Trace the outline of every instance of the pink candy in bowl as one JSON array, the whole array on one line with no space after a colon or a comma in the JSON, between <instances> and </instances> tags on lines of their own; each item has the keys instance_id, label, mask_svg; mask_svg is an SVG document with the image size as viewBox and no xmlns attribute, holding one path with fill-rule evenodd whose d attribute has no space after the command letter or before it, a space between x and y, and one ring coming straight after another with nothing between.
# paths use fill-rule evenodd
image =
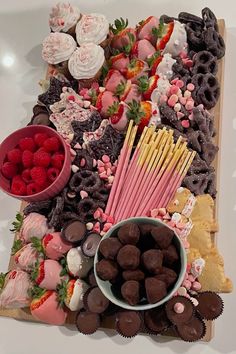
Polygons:
<instances>
[{"instance_id":1,"label":"pink candy in bowl","mask_svg":"<svg viewBox=\"0 0 236 354\"><path fill-rule=\"evenodd\" d=\"M0 188L6 193L10 195L15 198L29 202L34 202L39 201L46 200L53 197L59 193L65 186L70 178L71 170L71 159L70 148L65 142L63 138L54 130L46 126L36 125L31 125L18 130L9 135L0 145ZM53 140L58 141L61 150L64 156L64 161L60 170L54 168L54 170L58 170L59 172L55 179L46 185L45 188L33 194L27 196L27 192L22 195L13 193L11 189L11 180L4 175L2 167L9 156L9 152L16 148L18 145L20 140L26 138L34 138L36 134L43 134L49 138L57 138ZM53 172L53 167L52 167L50 172ZM38 146L38 150L44 150L39 148ZM30 167L28 170L31 172ZM21 174L22 170L18 173Z\"/></svg>"}]
</instances>

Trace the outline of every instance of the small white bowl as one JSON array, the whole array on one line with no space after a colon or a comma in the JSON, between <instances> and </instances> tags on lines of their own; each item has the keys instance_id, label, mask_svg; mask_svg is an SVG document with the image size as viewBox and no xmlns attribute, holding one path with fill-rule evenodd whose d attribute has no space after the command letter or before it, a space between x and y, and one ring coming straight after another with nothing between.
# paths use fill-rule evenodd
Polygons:
<instances>
[{"instance_id":1,"label":"small white bowl","mask_svg":"<svg viewBox=\"0 0 236 354\"><path fill-rule=\"evenodd\" d=\"M173 241L179 252L180 258L180 271L177 279L172 289L168 292L166 296L158 302L153 304L148 304L150 303L140 305L132 306L120 298L115 296L111 289L112 284L108 281L104 281L99 278L96 271L96 265L99 260L99 245L95 254L94 263L94 272L97 283L100 289L105 296L114 304L122 308L129 310L134 310L138 311L147 310L157 307L165 303L171 298L181 285L183 281L185 275L187 263L186 251L185 250L181 240L175 233ZM168 227L166 224L157 219L146 217L136 217L123 220L115 225L103 236L102 240L111 237L120 227L129 222L133 222L139 224L149 223L155 226L164 226Z\"/></svg>"}]
</instances>

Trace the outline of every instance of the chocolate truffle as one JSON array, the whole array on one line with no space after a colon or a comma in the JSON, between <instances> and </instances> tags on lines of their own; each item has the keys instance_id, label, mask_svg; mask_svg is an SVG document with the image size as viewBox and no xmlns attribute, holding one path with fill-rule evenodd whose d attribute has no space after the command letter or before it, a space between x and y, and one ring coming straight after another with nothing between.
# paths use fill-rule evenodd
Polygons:
<instances>
[{"instance_id":1,"label":"chocolate truffle","mask_svg":"<svg viewBox=\"0 0 236 354\"><path fill-rule=\"evenodd\" d=\"M177 331L180 337L185 341L189 342L193 342L199 340L203 338L206 332L206 327L203 321L200 319L194 316L188 323L179 324L177 327Z\"/></svg>"},{"instance_id":2,"label":"chocolate truffle","mask_svg":"<svg viewBox=\"0 0 236 354\"><path fill-rule=\"evenodd\" d=\"M114 260L116 257L118 253L118 252L122 246L121 242L115 237L111 237L101 241L99 248L100 253L105 257L103 258Z\"/></svg>"},{"instance_id":3,"label":"chocolate truffle","mask_svg":"<svg viewBox=\"0 0 236 354\"><path fill-rule=\"evenodd\" d=\"M140 251L136 246L130 245L124 245L119 251L117 257L117 261L121 268L125 269L126 270L132 270L136 269L139 265L140 261Z\"/></svg>"},{"instance_id":4,"label":"chocolate truffle","mask_svg":"<svg viewBox=\"0 0 236 354\"><path fill-rule=\"evenodd\" d=\"M86 228L85 224L77 220L72 220L67 223L64 226L62 230L62 236L65 240L77 245L82 241L86 234Z\"/></svg>"},{"instance_id":5,"label":"chocolate truffle","mask_svg":"<svg viewBox=\"0 0 236 354\"><path fill-rule=\"evenodd\" d=\"M222 314L223 310L223 302L220 296L216 293L207 291L207 292L200 293L197 298L199 304L196 308L201 317L207 320L213 320L220 316Z\"/></svg>"},{"instance_id":6,"label":"chocolate truffle","mask_svg":"<svg viewBox=\"0 0 236 354\"><path fill-rule=\"evenodd\" d=\"M98 328L100 325L100 318L98 314L89 312L89 311L82 310L78 312L76 319L76 324L78 331L84 334L89 335L95 333Z\"/></svg>"},{"instance_id":7,"label":"chocolate truffle","mask_svg":"<svg viewBox=\"0 0 236 354\"><path fill-rule=\"evenodd\" d=\"M145 237L150 236L152 228L155 227L151 224L149 224L143 223L145 224L139 224L139 228L141 233L141 235Z\"/></svg>"},{"instance_id":8,"label":"chocolate truffle","mask_svg":"<svg viewBox=\"0 0 236 354\"><path fill-rule=\"evenodd\" d=\"M118 333L123 336L128 338L133 337L138 334L141 328L142 323L140 314L136 311L122 311L117 313L116 320L116 328Z\"/></svg>"},{"instance_id":9,"label":"chocolate truffle","mask_svg":"<svg viewBox=\"0 0 236 354\"><path fill-rule=\"evenodd\" d=\"M117 235L118 235L119 240L124 244L127 244L136 245L139 240L140 235L140 231L138 225L130 222L120 227L120 228Z\"/></svg>"},{"instance_id":10,"label":"chocolate truffle","mask_svg":"<svg viewBox=\"0 0 236 354\"><path fill-rule=\"evenodd\" d=\"M159 272L155 277L157 279L161 280L165 282L167 287L168 287L175 283L176 279L177 279L177 275L175 271L171 269L166 267L162 267L160 270L160 274Z\"/></svg>"},{"instance_id":11,"label":"chocolate truffle","mask_svg":"<svg viewBox=\"0 0 236 354\"><path fill-rule=\"evenodd\" d=\"M116 278L118 274L118 268L116 263L112 261L104 259L103 259L97 263L96 266L96 271L99 277L100 278L105 281L110 281Z\"/></svg>"},{"instance_id":12,"label":"chocolate truffle","mask_svg":"<svg viewBox=\"0 0 236 354\"><path fill-rule=\"evenodd\" d=\"M84 295L83 302L84 300L84 305L87 310L94 313L100 314L104 312L107 308L109 305L109 300L106 298L98 287L92 287L94 288L89 288Z\"/></svg>"},{"instance_id":13,"label":"chocolate truffle","mask_svg":"<svg viewBox=\"0 0 236 354\"><path fill-rule=\"evenodd\" d=\"M151 234L157 244L160 249L165 249L169 247L172 241L174 235L174 231L163 225L164 226L157 227L153 227L151 231Z\"/></svg>"},{"instance_id":14,"label":"chocolate truffle","mask_svg":"<svg viewBox=\"0 0 236 354\"><path fill-rule=\"evenodd\" d=\"M145 279L145 285L146 295L148 302L152 304L157 302L164 298L166 295L167 294L166 285L164 282L153 277L150 277Z\"/></svg>"},{"instance_id":15,"label":"chocolate truffle","mask_svg":"<svg viewBox=\"0 0 236 354\"><path fill-rule=\"evenodd\" d=\"M82 252L83 252L85 256L92 257L94 257L99 244L101 240L101 236L99 234L95 233L91 233L84 239L81 246Z\"/></svg>"},{"instance_id":16,"label":"chocolate truffle","mask_svg":"<svg viewBox=\"0 0 236 354\"><path fill-rule=\"evenodd\" d=\"M139 300L140 300L139 289L140 286L138 282L134 280L130 280L128 281L127 281L122 285L121 290L122 297L127 301L129 305L134 305L138 304Z\"/></svg>"},{"instance_id":17,"label":"chocolate truffle","mask_svg":"<svg viewBox=\"0 0 236 354\"><path fill-rule=\"evenodd\" d=\"M144 266L150 273L157 274L160 270L162 266L163 256L162 252L160 250L152 249L143 253L141 258Z\"/></svg>"},{"instance_id":18,"label":"chocolate truffle","mask_svg":"<svg viewBox=\"0 0 236 354\"><path fill-rule=\"evenodd\" d=\"M123 271L122 275L124 280L128 281L129 280L133 280L140 281L144 280L145 276L144 272L139 269L135 269L137 270L129 270Z\"/></svg>"},{"instance_id":19,"label":"chocolate truffle","mask_svg":"<svg viewBox=\"0 0 236 354\"><path fill-rule=\"evenodd\" d=\"M93 286L97 286L97 283L94 272L94 268L92 268L89 272L88 277L88 281L89 285Z\"/></svg>"},{"instance_id":20,"label":"chocolate truffle","mask_svg":"<svg viewBox=\"0 0 236 354\"><path fill-rule=\"evenodd\" d=\"M171 244L167 249L163 249L163 253L164 257L163 263L170 266L174 263L179 260L179 256L175 246Z\"/></svg>"},{"instance_id":21,"label":"chocolate truffle","mask_svg":"<svg viewBox=\"0 0 236 354\"><path fill-rule=\"evenodd\" d=\"M162 307L158 307L153 309L145 311L144 314L144 321L147 328L149 330L157 334L161 333L166 330L170 327L170 322L167 317L166 314L165 309Z\"/></svg>"},{"instance_id":22,"label":"chocolate truffle","mask_svg":"<svg viewBox=\"0 0 236 354\"><path fill-rule=\"evenodd\" d=\"M195 311L194 306L190 299L187 298L183 296L175 296L169 300L166 304L165 309L166 307L166 313L168 318L173 324L177 325L189 322L193 316Z\"/></svg>"}]
</instances>

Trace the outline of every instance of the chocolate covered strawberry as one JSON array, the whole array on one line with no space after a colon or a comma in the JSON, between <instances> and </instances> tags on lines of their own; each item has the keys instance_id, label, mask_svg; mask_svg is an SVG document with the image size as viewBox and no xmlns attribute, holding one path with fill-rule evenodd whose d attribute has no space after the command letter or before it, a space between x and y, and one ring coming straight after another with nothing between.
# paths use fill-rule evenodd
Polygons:
<instances>
[{"instance_id":1,"label":"chocolate covered strawberry","mask_svg":"<svg viewBox=\"0 0 236 354\"><path fill-rule=\"evenodd\" d=\"M156 126L160 119L159 109L158 109L157 105L150 101L141 101L140 103L135 101L132 101L129 105L129 109L127 113L127 117L134 120L138 126L138 132L141 133L146 126L148 126L152 125Z\"/></svg>"},{"instance_id":2,"label":"chocolate covered strawberry","mask_svg":"<svg viewBox=\"0 0 236 354\"><path fill-rule=\"evenodd\" d=\"M174 27L174 22L169 22L171 23L166 24L162 21L160 21L159 26L155 28L153 28L153 33L156 37L156 49L161 51L164 50L164 49L172 34Z\"/></svg>"},{"instance_id":3,"label":"chocolate covered strawberry","mask_svg":"<svg viewBox=\"0 0 236 354\"><path fill-rule=\"evenodd\" d=\"M63 274L63 269L59 262L50 259L46 259L46 260L39 262L36 263L35 267L31 273L31 278L39 287L44 288L48 290L55 290L58 284L60 284L62 280L68 279L66 278L68 277L60 274Z\"/></svg>"},{"instance_id":4,"label":"chocolate covered strawberry","mask_svg":"<svg viewBox=\"0 0 236 354\"><path fill-rule=\"evenodd\" d=\"M120 94L120 100L126 102L124 103L128 103L132 101L132 100L139 101L137 102L141 101L142 96L141 95L141 91L140 93L139 88L137 84L132 84L130 80L128 80L126 84L123 92L121 96Z\"/></svg>"},{"instance_id":5,"label":"chocolate covered strawberry","mask_svg":"<svg viewBox=\"0 0 236 354\"><path fill-rule=\"evenodd\" d=\"M18 268L25 271L30 271L37 261L39 261L43 260L43 255L42 253L37 251L32 243L27 243L29 244L24 245L20 239L16 240L15 239L12 249L12 253L15 265Z\"/></svg>"},{"instance_id":6,"label":"chocolate covered strawberry","mask_svg":"<svg viewBox=\"0 0 236 354\"><path fill-rule=\"evenodd\" d=\"M126 73L126 78L130 80L131 80L132 83L137 83L139 78L140 77L148 73L149 69L148 65L145 61L135 58L131 60L130 63L127 68Z\"/></svg>"},{"instance_id":7,"label":"chocolate covered strawberry","mask_svg":"<svg viewBox=\"0 0 236 354\"><path fill-rule=\"evenodd\" d=\"M46 257L51 259L54 260L58 260L62 258L72 247L72 244L62 239L61 234L60 232L53 232L55 233L50 233L44 236L42 240L41 241L36 238L32 238L31 241L36 250L46 255Z\"/></svg>"},{"instance_id":8,"label":"chocolate covered strawberry","mask_svg":"<svg viewBox=\"0 0 236 354\"><path fill-rule=\"evenodd\" d=\"M32 291L33 300L30 305L30 310L32 315L38 320L48 324L57 325L62 325L66 322L67 313L62 306L59 305L58 296L56 292L51 290L42 289L36 286Z\"/></svg>"},{"instance_id":9,"label":"chocolate covered strawberry","mask_svg":"<svg viewBox=\"0 0 236 354\"><path fill-rule=\"evenodd\" d=\"M32 213L28 214L20 223L17 228L20 230L20 238L23 242L28 243L32 237L37 237L38 239L42 239L44 235L50 232L53 232L53 229L49 228L47 222L47 218L43 215L36 213Z\"/></svg>"},{"instance_id":10,"label":"chocolate covered strawberry","mask_svg":"<svg viewBox=\"0 0 236 354\"><path fill-rule=\"evenodd\" d=\"M29 306L30 298L28 293L31 286L29 275L25 272L21 270L12 270L6 274L0 273L0 307L7 308L23 308Z\"/></svg>"},{"instance_id":11,"label":"chocolate covered strawberry","mask_svg":"<svg viewBox=\"0 0 236 354\"><path fill-rule=\"evenodd\" d=\"M96 104L96 107L100 113L102 117L106 118L109 114L108 113L108 108L117 102L118 104L118 99L114 94L113 92L107 91L103 91L105 92L101 92L98 96Z\"/></svg>"},{"instance_id":12,"label":"chocolate covered strawberry","mask_svg":"<svg viewBox=\"0 0 236 354\"><path fill-rule=\"evenodd\" d=\"M158 75L154 75L149 78L147 77L149 76L144 76L140 77L138 81L139 81L138 86L140 92L142 93L144 100L150 100L151 98L152 93L157 86L157 84L159 77Z\"/></svg>"},{"instance_id":13,"label":"chocolate covered strawberry","mask_svg":"<svg viewBox=\"0 0 236 354\"><path fill-rule=\"evenodd\" d=\"M120 84L124 84L126 83L126 79L125 78L119 71L114 69L110 69L108 72L106 77L104 81L104 85L106 90L111 92L116 93L117 86Z\"/></svg>"},{"instance_id":14,"label":"chocolate covered strawberry","mask_svg":"<svg viewBox=\"0 0 236 354\"><path fill-rule=\"evenodd\" d=\"M145 39L141 39L141 40L136 41L132 49L131 53L132 57L137 58L143 60L145 60L153 55L156 51L155 47L153 46L149 40Z\"/></svg>"},{"instance_id":15,"label":"chocolate covered strawberry","mask_svg":"<svg viewBox=\"0 0 236 354\"><path fill-rule=\"evenodd\" d=\"M127 113L128 107L125 103L121 102L122 103L116 103L111 106L108 110L109 115L109 119L110 123L114 129L121 131L125 130L126 127L128 122Z\"/></svg>"},{"instance_id":16,"label":"chocolate covered strawberry","mask_svg":"<svg viewBox=\"0 0 236 354\"><path fill-rule=\"evenodd\" d=\"M114 20L114 26L110 27L111 31L114 35L111 42L111 47L115 49L117 49L124 52L124 53L129 54L133 46L133 45L136 40L136 33L135 29L128 27L128 22L127 18L126 21L122 18Z\"/></svg>"},{"instance_id":17,"label":"chocolate covered strawberry","mask_svg":"<svg viewBox=\"0 0 236 354\"><path fill-rule=\"evenodd\" d=\"M149 16L148 18L140 22L138 26L137 27L137 35L138 39L146 39L150 41L154 46L155 44L156 38L154 34L153 33L152 29L158 27L159 23L159 20L154 16Z\"/></svg>"},{"instance_id":18,"label":"chocolate covered strawberry","mask_svg":"<svg viewBox=\"0 0 236 354\"><path fill-rule=\"evenodd\" d=\"M57 288L59 299L61 305L65 304L71 311L77 311L83 308L83 298L84 294L89 287L87 283L82 280L78 279L72 279L67 282L68 281L63 281Z\"/></svg>"},{"instance_id":19,"label":"chocolate covered strawberry","mask_svg":"<svg viewBox=\"0 0 236 354\"><path fill-rule=\"evenodd\" d=\"M93 266L93 259L90 257L86 257L83 253L81 249L81 247L75 247L71 249L67 252L66 259L66 266L70 275L74 277L85 278L88 274L88 273Z\"/></svg>"},{"instance_id":20,"label":"chocolate covered strawberry","mask_svg":"<svg viewBox=\"0 0 236 354\"><path fill-rule=\"evenodd\" d=\"M125 73L127 67L130 61L128 56L124 53L120 53L116 55L115 55L110 58L111 68L114 69L119 70L122 74Z\"/></svg>"}]
</instances>

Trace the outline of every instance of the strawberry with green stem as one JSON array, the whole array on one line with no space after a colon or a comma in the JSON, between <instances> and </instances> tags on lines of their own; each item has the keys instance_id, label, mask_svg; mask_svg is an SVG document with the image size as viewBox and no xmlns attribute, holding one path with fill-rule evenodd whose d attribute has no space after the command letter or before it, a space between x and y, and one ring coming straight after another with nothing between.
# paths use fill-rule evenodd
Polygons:
<instances>
[{"instance_id":1,"label":"strawberry with green stem","mask_svg":"<svg viewBox=\"0 0 236 354\"><path fill-rule=\"evenodd\" d=\"M16 217L15 221L12 222L12 224L13 228L11 229L9 230L14 233L19 232L21 228L23 223L24 217L19 211L16 215Z\"/></svg>"},{"instance_id":2,"label":"strawberry with green stem","mask_svg":"<svg viewBox=\"0 0 236 354\"><path fill-rule=\"evenodd\" d=\"M68 281L62 281L60 285L58 285L57 290L58 294L59 302L62 306L64 304L72 311L77 311L83 308L83 296L86 291L89 287L87 283L82 280L78 279L72 279Z\"/></svg>"},{"instance_id":3,"label":"strawberry with green stem","mask_svg":"<svg viewBox=\"0 0 236 354\"><path fill-rule=\"evenodd\" d=\"M131 80L132 83L137 83L139 78L140 77L144 75L148 74L149 69L148 65L145 61L135 58L131 60L130 63L127 68L126 73L126 79Z\"/></svg>"},{"instance_id":4,"label":"strawberry with green stem","mask_svg":"<svg viewBox=\"0 0 236 354\"><path fill-rule=\"evenodd\" d=\"M123 74L124 74L128 65L130 60L129 61L129 56L122 52L123 53L119 53L111 57L110 60L111 68L114 69L118 70Z\"/></svg>"},{"instance_id":5,"label":"strawberry with green stem","mask_svg":"<svg viewBox=\"0 0 236 354\"><path fill-rule=\"evenodd\" d=\"M56 290L57 285L61 283L62 280L66 280L68 277L61 274L63 271L63 269L60 263L54 260L48 259L40 261L37 261L34 267L31 272L31 278L35 283L37 285L42 288L44 288L48 290Z\"/></svg>"},{"instance_id":6,"label":"strawberry with green stem","mask_svg":"<svg viewBox=\"0 0 236 354\"><path fill-rule=\"evenodd\" d=\"M115 93L119 84L124 84L126 83L126 79L125 78L119 71L114 69L110 69L104 81L104 85L106 90Z\"/></svg>"},{"instance_id":7,"label":"strawberry with green stem","mask_svg":"<svg viewBox=\"0 0 236 354\"><path fill-rule=\"evenodd\" d=\"M30 294L33 299L30 305L30 310L33 317L40 321L48 324L57 325L62 325L66 322L67 313L63 307L59 305L58 295L56 291L43 289L36 286L31 290Z\"/></svg>"},{"instance_id":8,"label":"strawberry with green stem","mask_svg":"<svg viewBox=\"0 0 236 354\"><path fill-rule=\"evenodd\" d=\"M122 18L118 19L116 19L113 26L110 26L110 30L113 35L111 43L111 47L114 49L117 49L125 53L125 54L129 54L132 48L134 43L136 40L136 33L135 29L128 27L128 19L125 20Z\"/></svg>"},{"instance_id":9,"label":"strawberry with green stem","mask_svg":"<svg viewBox=\"0 0 236 354\"><path fill-rule=\"evenodd\" d=\"M113 92L107 91L103 91L98 95L96 103L96 107L99 112L103 118L107 118L109 116L108 111L107 113L109 107L113 105L114 103L118 103L118 99Z\"/></svg>"},{"instance_id":10,"label":"strawberry with green stem","mask_svg":"<svg viewBox=\"0 0 236 354\"><path fill-rule=\"evenodd\" d=\"M39 252L43 254L48 258L55 260L59 260L60 259L72 248L72 244L62 239L61 234L60 232L54 232L45 235L41 241L37 238L34 237L30 239L35 249Z\"/></svg>"},{"instance_id":11,"label":"strawberry with green stem","mask_svg":"<svg viewBox=\"0 0 236 354\"><path fill-rule=\"evenodd\" d=\"M145 39L141 39L141 40L136 41L132 49L131 53L132 57L137 58L143 60L145 60L150 57L154 54L156 50L154 46L151 44L149 40Z\"/></svg>"},{"instance_id":12,"label":"strawberry with green stem","mask_svg":"<svg viewBox=\"0 0 236 354\"><path fill-rule=\"evenodd\" d=\"M140 22L138 26L137 27L137 35L138 39L145 39L149 40L154 46L156 43L156 38L152 32L152 29L158 27L159 23L159 20L154 16L149 16L148 18Z\"/></svg>"},{"instance_id":13,"label":"strawberry with green stem","mask_svg":"<svg viewBox=\"0 0 236 354\"><path fill-rule=\"evenodd\" d=\"M34 245L31 243L29 243L25 245L23 243L20 239L14 241L14 243L12 247L12 253L15 265L22 270L29 272L37 261L39 261L43 260L44 256L44 254L35 249ZM40 242L38 239L37 240Z\"/></svg>"},{"instance_id":14,"label":"strawberry with green stem","mask_svg":"<svg viewBox=\"0 0 236 354\"><path fill-rule=\"evenodd\" d=\"M117 131L121 131L125 130L126 127L128 122L127 114L128 106L123 102L117 103L119 102L115 102L113 105L108 108L109 121L113 128L119 130Z\"/></svg>"},{"instance_id":15,"label":"strawberry with green stem","mask_svg":"<svg viewBox=\"0 0 236 354\"><path fill-rule=\"evenodd\" d=\"M150 100L151 98L152 93L157 86L158 81L159 77L158 75L154 75L148 78L148 76L143 76L139 78L139 84L138 82L139 91L142 93L144 100Z\"/></svg>"},{"instance_id":16,"label":"strawberry with green stem","mask_svg":"<svg viewBox=\"0 0 236 354\"><path fill-rule=\"evenodd\" d=\"M159 117L159 113L158 109L156 105L149 101L141 101L140 103L135 101L133 101L128 105L129 107L129 111L128 109L127 115L128 119L133 119L138 126L138 132L141 133L145 127L155 123L155 117L157 118ZM153 109L154 107L155 105L155 109Z\"/></svg>"},{"instance_id":17,"label":"strawberry with green stem","mask_svg":"<svg viewBox=\"0 0 236 354\"><path fill-rule=\"evenodd\" d=\"M130 80L127 80L127 82L123 91L121 95L120 96L120 100L126 103L128 103L132 101L133 100L140 102L142 97L137 84L132 84Z\"/></svg>"},{"instance_id":18,"label":"strawberry with green stem","mask_svg":"<svg viewBox=\"0 0 236 354\"><path fill-rule=\"evenodd\" d=\"M174 22L169 22L171 23L166 24L162 21L161 20L158 27L154 27L152 31L153 34L156 38L156 49L161 51L164 50L164 49L170 38L172 34L174 27Z\"/></svg>"}]
</instances>

